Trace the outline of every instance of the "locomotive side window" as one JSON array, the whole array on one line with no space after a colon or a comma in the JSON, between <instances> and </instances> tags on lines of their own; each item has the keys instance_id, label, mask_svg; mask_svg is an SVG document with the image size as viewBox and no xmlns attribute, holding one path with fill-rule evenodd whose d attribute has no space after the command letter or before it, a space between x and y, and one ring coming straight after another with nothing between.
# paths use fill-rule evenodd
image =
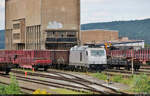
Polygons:
<instances>
[{"instance_id":1,"label":"locomotive side window","mask_svg":"<svg viewBox=\"0 0 150 96\"><path fill-rule=\"evenodd\" d=\"M88 56L88 51L86 51L86 55Z\"/></svg>"},{"instance_id":2,"label":"locomotive side window","mask_svg":"<svg viewBox=\"0 0 150 96\"><path fill-rule=\"evenodd\" d=\"M80 61L82 61L82 53L80 53Z\"/></svg>"},{"instance_id":3,"label":"locomotive side window","mask_svg":"<svg viewBox=\"0 0 150 96\"><path fill-rule=\"evenodd\" d=\"M104 50L91 50L91 56L104 56L105 55Z\"/></svg>"}]
</instances>

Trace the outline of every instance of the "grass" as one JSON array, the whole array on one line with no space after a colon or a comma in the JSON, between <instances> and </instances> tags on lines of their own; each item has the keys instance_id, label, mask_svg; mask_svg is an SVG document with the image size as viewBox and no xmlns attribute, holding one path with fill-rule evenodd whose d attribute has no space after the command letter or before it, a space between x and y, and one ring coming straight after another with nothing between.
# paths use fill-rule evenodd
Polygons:
<instances>
[{"instance_id":1,"label":"grass","mask_svg":"<svg viewBox=\"0 0 150 96\"><path fill-rule=\"evenodd\" d=\"M122 77L122 75L118 75L111 78L113 79L110 79L114 82L117 82L118 83L124 80Z\"/></svg>"},{"instance_id":2,"label":"grass","mask_svg":"<svg viewBox=\"0 0 150 96\"><path fill-rule=\"evenodd\" d=\"M16 77L11 74L10 77L11 84L10 82L10 84L6 86L7 85L0 85L0 94L22 94L17 80L16 81Z\"/></svg>"},{"instance_id":3,"label":"grass","mask_svg":"<svg viewBox=\"0 0 150 96\"><path fill-rule=\"evenodd\" d=\"M128 78L123 78L123 76L121 75L114 76L110 77L110 80L113 82L126 84L126 85L130 86L131 89L128 90L129 92L142 93L150 94L150 77L144 74L139 74L141 75L133 75L132 77ZM91 73L90 75L97 78L101 80L107 80L108 76L103 73Z\"/></svg>"},{"instance_id":4,"label":"grass","mask_svg":"<svg viewBox=\"0 0 150 96\"><path fill-rule=\"evenodd\" d=\"M106 75L103 73L91 73L89 74L101 80L107 80L107 75Z\"/></svg>"}]
</instances>

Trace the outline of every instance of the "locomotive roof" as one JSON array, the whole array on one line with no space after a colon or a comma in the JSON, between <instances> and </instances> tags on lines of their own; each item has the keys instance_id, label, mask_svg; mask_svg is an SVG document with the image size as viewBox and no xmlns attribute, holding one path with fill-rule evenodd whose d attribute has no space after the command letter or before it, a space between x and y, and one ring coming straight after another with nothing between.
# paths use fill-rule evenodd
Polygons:
<instances>
[{"instance_id":1,"label":"locomotive roof","mask_svg":"<svg viewBox=\"0 0 150 96\"><path fill-rule=\"evenodd\" d=\"M78 51L82 50L81 51L86 49L87 48L89 47L87 46L75 46L73 47L69 50L74 51L80 50Z\"/></svg>"},{"instance_id":2,"label":"locomotive roof","mask_svg":"<svg viewBox=\"0 0 150 96\"><path fill-rule=\"evenodd\" d=\"M82 51L88 49L105 49L103 48L97 48L85 46L75 46L69 50L74 51Z\"/></svg>"}]
</instances>

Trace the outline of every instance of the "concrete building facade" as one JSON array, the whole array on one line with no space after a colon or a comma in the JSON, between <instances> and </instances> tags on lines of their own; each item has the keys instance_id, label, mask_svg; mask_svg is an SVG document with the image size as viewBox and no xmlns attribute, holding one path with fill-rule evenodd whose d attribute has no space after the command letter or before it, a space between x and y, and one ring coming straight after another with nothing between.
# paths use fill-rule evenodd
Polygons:
<instances>
[{"instance_id":1,"label":"concrete building facade","mask_svg":"<svg viewBox=\"0 0 150 96\"><path fill-rule=\"evenodd\" d=\"M81 33L81 40L82 44L89 44L87 43L91 44L95 43L99 43L103 42L108 41L118 40L119 38L119 32L118 31L110 30L102 30L99 29L95 30L82 30Z\"/></svg>"},{"instance_id":2,"label":"concrete building facade","mask_svg":"<svg viewBox=\"0 0 150 96\"><path fill-rule=\"evenodd\" d=\"M6 18L5 25L5 30L6 30L5 34L6 38L5 37L6 49L22 50L27 49L38 49L36 50L45 49L67 49L77 44L79 40L80 24L80 0L6 0L5 5L6 9L5 10L5 20Z\"/></svg>"}]
</instances>

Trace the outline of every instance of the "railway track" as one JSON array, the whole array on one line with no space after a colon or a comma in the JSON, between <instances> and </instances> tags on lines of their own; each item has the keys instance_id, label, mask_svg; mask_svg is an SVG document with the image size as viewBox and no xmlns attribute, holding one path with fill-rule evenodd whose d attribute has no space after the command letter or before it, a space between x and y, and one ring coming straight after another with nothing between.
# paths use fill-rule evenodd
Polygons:
<instances>
[{"instance_id":1,"label":"railway track","mask_svg":"<svg viewBox=\"0 0 150 96\"><path fill-rule=\"evenodd\" d=\"M132 76L132 71L123 70L123 69L120 70L108 69L102 72L106 73L108 75L115 76L116 75L120 75L120 73L123 77L128 78ZM141 69L140 70L135 72L134 70L134 75L146 74L146 75L150 76L150 70L148 71L147 71L144 69L145 70Z\"/></svg>"},{"instance_id":2,"label":"railway track","mask_svg":"<svg viewBox=\"0 0 150 96\"><path fill-rule=\"evenodd\" d=\"M80 87L69 85L58 83L47 81L41 81L40 79L40 82L45 82L41 84L43 84L48 83L49 85L47 86L53 86L49 83L57 84L57 86L56 85L52 87L58 87L60 88L60 85L64 86L62 87L61 88L63 88L70 87L78 89L82 89L86 92L87 91L93 92L101 94L108 94L106 93L110 94L108 93L113 94L117 94L122 93L120 94L124 94L126 93L119 92L116 90L112 88L110 88L106 86L99 84L91 82L87 80L85 80L82 78L69 74L66 73L54 72L55 71L51 72L49 70L48 74L49 73L57 75L59 74L60 77L57 76L47 75L40 73L34 73L28 72L28 75L33 76L39 76L43 78L47 78L55 80L58 80L70 82L77 84L81 86L85 86L84 87ZM17 73L21 74L25 74L24 73L23 71L19 71L13 70L12 72L16 74L16 73L19 74ZM90 85L94 85L99 87L101 90L101 88L104 89L103 91L98 89L97 87L97 89L90 86ZM62 74L69 75L73 77L73 78L68 78L62 75ZM37 81L36 79L30 78L27 79L33 79L31 80L35 82L35 80ZM82 90L68 89L71 90L76 91L80 91ZM73 79L74 77L76 79ZM65 85L67 87L64 87ZM25 77L20 77L23 78Z\"/></svg>"},{"instance_id":3,"label":"railway track","mask_svg":"<svg viewBox=\"0 0 150 96\"><path fill-rule=\"evenodd\" d=\"M150 65L142 65L140 69L143 69L150 70Z\"/></svg>"},{"instance_id":4,"label":"railway track","mask_svg":"<svg viewBox=\"0 0 150 96\"><path fill-rule=\"evenodd\" d=\"M63 84L53 83L55 82L50 82L42 80L35 79L31 78L23 77L24 76L19 76L15 75L17 80L26 81L26 82L35 83L47 86L49 86L57 88L64 88L69 90L78 91L79 92L80 91L81 93L81 90L74 89L70 88L66 88L59 85L61 85L70 87L74 87L76 86L71 86ZM82 91L82 92L87 93L86 91ZM4 77L8 78L10 77L6 76ZM81 87L77 87L75 88L79 88ZM88 88L87 90L89 90ZM34 89L34 91L35 91L35 90Z\"/></svg>"},{"instance_id":5,"label":"railway track","mask_svg":"<svg viewBox=\"0 0 150 96\"><path fill-rule=\"evenodd\" d=\"M90 83L88 84L92 84L94 83L89 81L74 75L63 72L59 72L54 70L52 71L46 71L49 73L53 73L59 75L59 76L67 79L69 78L65 77L66 76L72 77L69 79L72 79L79 82L81 80L83 82ZM64 77L64 75L65 75L65 76Z\"/></svg>"},{"instance_id":6,"label":"railway track","mask_svg":"<svg viewBox=\"0 0 150 96\"><path fill-rule=\"evenodd\" d=\"M115 74L109 72L119 73L122 74L123 77L127 77L127 78L132 76L132 71L130 71L123 69L118 70L114 69L106 69L108 70L104 70L103 72L108 74L109 75L115 76ZM138 75L141 74L145 74L150 76L150 65L142 65L140 69L138 70L140 71L134 71L134 74ZM116 75L118 75L117 73Z\"/></svg>"},{"instance_id":7,"label":"railway track","mask_svg":"<svg viewBox=\"0 0 150 96\"><path fill-rule=\"evenodd\" d=\"M62 72L54 71L48 71L49 73L54 72L57 74L58 74L61 76L63 75L60 75L61 74L65 75L63 74L71 76L77 79L74 80L81 81L82 80L84 82L88 82L88 83L97 85L108 89L117 93L118 91L114 89L103 85L98 83L92 82L83 78L81 78L77 76L70 74ZM119 93L125 94L127 93L121 92ZM62 76L65 78L67 77Z\"/></svg>"},{"instance_id":8,"label":"railway track","mask_svg":"<svg viewBox=\"0 0 150 96\"><path fill-rule=\"evenodd\" d=\"M31 88L21 87L19 88L21 88L21 92L25 94L29 94L33 92L34 90L35 92L35 90ZM1 82L0 80L0 84L7 85L9 85L9 83ZM0 75L1 76L5 77L4 76L4 75ZM8 78L8 77L7 76L7 78Z\"/></svg>"}]
</instances>

